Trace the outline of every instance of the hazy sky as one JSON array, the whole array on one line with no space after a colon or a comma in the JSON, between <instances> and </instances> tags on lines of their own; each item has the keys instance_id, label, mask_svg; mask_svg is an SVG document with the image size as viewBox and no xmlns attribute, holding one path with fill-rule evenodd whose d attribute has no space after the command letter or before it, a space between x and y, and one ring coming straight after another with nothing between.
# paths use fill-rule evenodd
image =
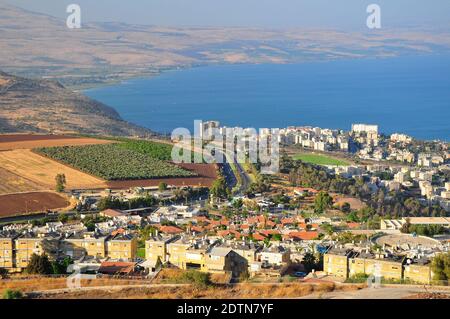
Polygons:
<instances>
[{"instance_id":1,"label":"hazy sky","mask_svg":"<svg viewBox=\"0 0 450 319\"><path fill-rule=\"evenodd\" d=\"M239 26L272 27L278 28L291 27L319 27L349 29L355 29L364 28L367 16L366 9L369 4L373 3L380 4L382 11L382 23L384 27L428 26L450 27L450 0L0 0L9 3L23 7L33 11L38 11L60 17L66 17L65 9L68 4L75 3L81 5L83 21L118 21L130 23L160 25Z\"/></svg>"}]
</instances>

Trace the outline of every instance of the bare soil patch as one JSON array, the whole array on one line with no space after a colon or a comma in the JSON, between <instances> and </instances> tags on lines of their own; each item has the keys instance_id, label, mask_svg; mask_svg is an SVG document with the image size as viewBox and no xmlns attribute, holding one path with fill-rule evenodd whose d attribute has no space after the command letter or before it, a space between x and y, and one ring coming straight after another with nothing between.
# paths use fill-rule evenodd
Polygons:
<instances>
[{"instance_id":1,"label":"bare soil patch","mask_svg":"<svg viewBox=\"0 0 450 319\"><path fill-rule=\"evenodd\" d=\"M80 138L71 136L55 135L43 135L21 134L9 134L5 135L0 135L0 151L3 150L28 149L43 147L71 146L85 145L102 144L112 143L113 141L104 140L92 138Z\"/></svg>"},{"instance_id":2,"label":"bare soil patch","mask_svg":"<svg viewBox=\"0 0 450 319\"><path fill-rule=\"evenodd\" d=\"M3 195L0 196L0 216L3 217L14 216L14 215L31 213L49 210L65 208L70 204L67 199L55 193L49 192L34 192L32 193L26 193Z\"/></svg>"},{"instance_id":3,"label":"bare soil patch","mask_svg":"<svg viewBox=\"0 0 450 319\"><path fill-rule=\"evenodd\" d=\"M213 183L217 177L217 169L216 165L212 164L177 164L185 169L195 172L198 176L195 177L181 178L149 179L145 180L112 181L107 182L108 188L115 189L122 189L136 187L153 187L158 185L163 182L169 185L181 187L183 186L202 187L211 187Z\"/></svg>"},{"instance_id":4,"label":"bare soil patch","mask_svg":"<svg viewBox=\"0 0 450 319\"><path fill-rule=\"evenodd\" d=\"M351 209L354 210L358 210L366 206L362 201L356 198L350 197L344 197L341 195L333 195L334 198L335 196L335 205L340 206L341 206L345 203L351 204L350 205Z\"/></svg>"}]
</instances>

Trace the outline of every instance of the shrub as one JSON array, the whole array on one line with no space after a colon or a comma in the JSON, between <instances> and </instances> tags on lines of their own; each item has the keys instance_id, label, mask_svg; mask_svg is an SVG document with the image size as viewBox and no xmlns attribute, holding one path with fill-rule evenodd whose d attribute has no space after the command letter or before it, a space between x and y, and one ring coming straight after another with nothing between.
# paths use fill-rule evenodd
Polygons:
<instances>
[{"instance_id":1,"label":"shrub","mask_svg":"<svg viewBox=\"0 0 450 319\"><path fill-rule=\"evenodd\" d=\"M345 283L364 283L368 281L369 275L363 273L359 273L350 277L345 280Z\"/></svg>"},{"instance_id":2,"label":"shrub","mask_svg":"<svg viewBox=\"0 0 450 319\"><path fill-rule=\"evenodd\" d=\"M186 283L189 283L193 285L197 288L205 288L211 285L212 283L211 284L210 274L194 270L189 270L184 272L181 276L181 280Z\"/></svg>"},{"instance_id":3,"label":"shrub","mask_svg":"<svg viewBox=\"0 0 450 319\"><path fill-rule=\"evenodd\" d=\"M21 291L17 290L7 289L3 294L3 299L22 299L23 297L23 295Z\"/></svg>"}]
</instances>

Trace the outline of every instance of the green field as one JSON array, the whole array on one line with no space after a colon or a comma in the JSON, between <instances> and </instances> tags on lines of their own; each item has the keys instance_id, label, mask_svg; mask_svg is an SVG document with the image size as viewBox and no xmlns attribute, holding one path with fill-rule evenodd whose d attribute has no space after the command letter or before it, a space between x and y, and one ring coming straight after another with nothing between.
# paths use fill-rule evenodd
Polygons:
<instances>
[{"instance_id":1,"label":"green field","mask_svg":"<svg viewBox=\"0 0 450 319\"><path fill-rule=\"evenodd\" d=\"M306 163L309 163L319 165L328 165L341 166L345 166L350 165L350 163L344 160L339 159L332 157L324 155L316 154L311 154L301 153L303 154L298 154L293 156L294 161L295 160L300 160Z\"/></svg>"},{"instance_id":2,"label":"green field","mask_svg":"<svg viewBox=\"0 0 450 319\"><path fill-rule=\"evenodd\" d=\"M144 259L145 259L145 248L138 248L137 251L137 257Z\"/></svg>"},{"instance_id":3,"label":"green field","mask_svg":"<svg viewBox=\"0 0 450 319\"><path fill-rule=\"evenodd\" d=\"M162 178L181 177L189 177L196 176L196 174L170 163L166 161L171 151L170 147L162 144L144 141L141 142L129 141L113 144L77 146L54 147L34 149L35 152L53 159L73 167L81 171L110 181L123 180Z\"/></svg>"}]
</instances>

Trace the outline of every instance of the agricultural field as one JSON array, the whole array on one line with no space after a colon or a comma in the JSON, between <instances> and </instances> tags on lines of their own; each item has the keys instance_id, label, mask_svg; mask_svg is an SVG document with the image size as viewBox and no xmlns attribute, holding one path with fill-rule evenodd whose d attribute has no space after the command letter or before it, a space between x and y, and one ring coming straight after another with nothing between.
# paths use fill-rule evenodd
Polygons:
<instances>
[{"instance_id":1,"label":"agricultural field","mask_svg":"<svg viewBox=\"0 0 450 319\"><path fill-rule=\"evenodd\" d=\"M336 158L329 156L319 154L301 153L303 154L298 154L293 156L294 161L295 160L300 160L306 163L312 163L310 164L329 166L327 165L338 166L345 166L350 165L350 163L344 160Z\"/></svg>"},{"instance_id":2,"label":"agricultural field","mask_svg":"<svg viewBox=\"0 0 450 319\"><path fill-rule=\"evenodd\" d=\"M169 185L180 187L186 186L199 187L211 187L213 183L217 178L217 168L215 164L179 164L177 165L197 175L192 177L164 178L159 178L140 180L109 181L107 183L109 189L124 189L136 187L156 187L162 182L163 182Z\"/></svg>"},{"instance_id":3,"label":"agricultural field","mask_svg":"<svg viewBox=\"0 0 450 319\"><path fill-rule=\"evenodd\" d=\"M150 145L146 146L139 144L120 143L118 144L111 144L97 145L43 148L34 149L35 152L57 161L73 167L85 173L100 177L109 181L140 180L158 178L191 177L198 176L194 172L186 170L178 166L143 153L150 152ZM167 149L160 149L155 151L157 157L164 157L167 153ZM138 148L139 150L134 150L131 148Z\"/></svg>"},{"instance_id":4,"label":"agricultural field","mask_svg":"<svg viewBox=\"0 0 450 319\"><path fill-rule=\"evenodd\" d=\"M24 214L43 211L56 209L60 209L68 207L70 203L63 197L55 193L49 192L34 192L30 193L25 193L4 195L0 195L0 217L11 216L19 214Z\"/></svg>"},{"instance_id":5,"label":"agricultural field","mask_svg":"<svg viewBox=\"0 0 450 319\"><path fill-rule=\"evenodd\" d=\"M33 191L44 190L47 188L43 185L24 178L9 171L5 169L0 167L0 195L5 194L23 192L28 192Z\"/></svg>"},{"instance_id":6,"label":"agricultural field","mask_svg":"<svg viewBox=\"0 0 450 319\"><path fill-rule=\"evenodd\" d=\"M106 188L107 186L104 180L87 174L62 164L34 153L30 150L21 149L17 150L0 152L0 167L9 172L20 177L21 181L32 181L26 186L32 188L24 191L36 190L42 190L41 185L46 189L53 190L55 187L55 176L58 174L65 174L67 182L66 189L75 189ZM15 193L25 190L21 186L11 192ZM7 186L9 188L14 187L14 184Z\"/></svg>"},{"instance_id":7,"label":"agricultural field","mask_svg":"<svg viewBox=\"0 0 450 319\"><path fill-rule=\"evenodd\" d=\"M116 145L124 149L129 150L157 159L165 161L170 161L171 159L172 145L159 143L148 141L141 140L121 139L119 144Z\"/></svg>"},{"instance_id":8,"label":"agricultural field","mask_svg":"<svg viewBox=\"0 0 450 319\"><path fill-rule=\"evenodd\" d=\"M90 138L81 138L69 136L53 135L42 135L20 134L9 134L5 135L0 135L0 151L8 150L23 149L29 149L43 147L72 146L83 145L103 144L112 143L115 141Z\"/></svg>"}]
</instances>

